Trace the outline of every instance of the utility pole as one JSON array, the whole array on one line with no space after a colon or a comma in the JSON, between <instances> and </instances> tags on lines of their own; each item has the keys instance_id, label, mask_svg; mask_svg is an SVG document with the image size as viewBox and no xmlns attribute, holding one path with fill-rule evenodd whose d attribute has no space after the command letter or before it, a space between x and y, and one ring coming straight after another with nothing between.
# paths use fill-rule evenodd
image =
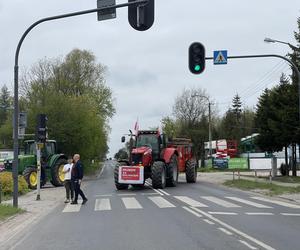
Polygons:
<instances>
[{"instance_id":1,"label":"utility pole","mask_svg":"<svg viewBox=\"0 0 300 250\"><path fill-rule=\"evenodd\" d=\"M19 125L18 116L19 118L19 99L18 95L19 85L19 56L22 44L24 40L31 30L40 24L45 22L77 16L78 16L104 11L108 11L117 9L125 7L131 7L143 5L147 4L149 0L137 0L135 1L131 1L127 3L92 9L81 11L68 13L60 15L52 16L40 19L27 28L21 37L18 43L15 53L14 76L14 112L13 135L13 142L14 156L12 169L13 175L13 206L18 208L18 157L19 143L18 141L19 133L18 129ZM146 22L149 26L152 22ZM149 27L146 24L144 30Z\"/></svg>"}]
</instances>

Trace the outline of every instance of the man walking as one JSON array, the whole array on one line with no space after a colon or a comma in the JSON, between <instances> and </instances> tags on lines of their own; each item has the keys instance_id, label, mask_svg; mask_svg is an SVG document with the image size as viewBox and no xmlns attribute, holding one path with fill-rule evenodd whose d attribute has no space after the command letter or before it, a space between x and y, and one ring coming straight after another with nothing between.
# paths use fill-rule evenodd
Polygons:
<instances>
[{"instance_id":1,"label":"man walking","mask_svg":"<svg viewBox=\"0 0 300 250\"><path fill-rule=\"evenodd\" d=\"M74 200L70 203L73 204L78 204L78 195L80 195L81 196L83 200L82 204L84 205L88 200L84 194L80 187L82 181L83 175L83 168L82 164L80 160L80 156L79 154L75 154L73 158L74 162L74 165L72 169L72 183L74 184L75 196Z\"/></svg>"},{"instance_id":2,"label":"man walking","mask_svg":"<svg viewBox=\"0 0 300 250\"><path fill-rule=\"evenodd\" d=\"M66 191L66 198L65 203L69 203L70 201L70 193L71 195L71 199L72 201L74 197L74 193L73 184L71 182L71 173L73 165L73 161L72 157L69 157L68 159L68 163L66 165L65 164L63 169L64 177L64 183Z\"/></svg>"}]
</instances>

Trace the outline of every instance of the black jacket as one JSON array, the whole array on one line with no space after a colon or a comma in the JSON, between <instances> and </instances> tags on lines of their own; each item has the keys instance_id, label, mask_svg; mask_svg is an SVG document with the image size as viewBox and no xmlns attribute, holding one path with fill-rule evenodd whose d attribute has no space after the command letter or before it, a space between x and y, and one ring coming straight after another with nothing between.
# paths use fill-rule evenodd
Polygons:
<instances>
[{"instance_id":1,"label":"black jacket","mask_svg":"<svg viewBox=\"0 0 300 250\"><path fill-rule=\"evenodd\" d=\"M83 166L80 160L78 162L77 160L77 164L76 162L72 169L72 180L81 180L83 177Z\"/></svg>"}]
</instances>

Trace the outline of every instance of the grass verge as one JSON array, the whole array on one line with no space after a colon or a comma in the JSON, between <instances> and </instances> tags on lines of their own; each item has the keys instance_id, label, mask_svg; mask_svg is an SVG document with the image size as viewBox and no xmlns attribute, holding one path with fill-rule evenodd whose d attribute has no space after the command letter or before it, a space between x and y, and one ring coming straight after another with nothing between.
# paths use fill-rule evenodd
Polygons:
<instances>
[{"instance_id":1,"label":"grass verge","mask_svg":"<svg viewBox=\"0 0 300 250\"><path fill-rule=\"evenodd\" d=\"M18 213L21 213L25 211L19 208L16 208L10 205L0 204L0 221L2 221L9 217Z\"/></svg>"},{"instance_id":2,"label":"grass verge","mask_svg":"<svg viewBox=\"0 0 300 250\"><path fill-rule=\"evenodd\" d=\"M86 166L84 170L84 175L86 175L90 176L95 175L99 172L101 171L103 163L101 162L93 162L95 163L90 163L86 165L83 166Z\"/></svg>"},{"instance_id":3,"label":"grass verge","mask_svg":"<svg viewBox=\"0 0 300 250\"><path fill-rule=\"evenodd\" d=\"M202 168L197 168L197 172L231 172L235 171L235 172L239 171L242 172L246 172L250 170L246 169L234 169L222 168L224 169L220 168L204 167L200 167Z\"/></svg>"},{"instance_id":4,"label":"grass verge","mask_svg":"<svg viewBox=\"0 0 300 250\"><path fill-rule=\"evenodd\" d=\"M289 193L300 193L300 186L296 187L285 187L270 183L263 183L247 180L228 180L223 183L223 185L230 187L238 188L244 190L250 191L251 190L255 190L260 189L258 190L263 190L265 194L270 195L277 195Z\"/></svg>"},{"instance_id":5,"label":"grass verge","mask_svg":"<svg viewBox=\"0 0 300 250\"><path fill-rule=\"evenodd\" d=\"M286 183L299 183L300 185L300 177L298 176L294 177L296 176L281 176L273 178L273 180Z\"/></svg>"}]
</instances>

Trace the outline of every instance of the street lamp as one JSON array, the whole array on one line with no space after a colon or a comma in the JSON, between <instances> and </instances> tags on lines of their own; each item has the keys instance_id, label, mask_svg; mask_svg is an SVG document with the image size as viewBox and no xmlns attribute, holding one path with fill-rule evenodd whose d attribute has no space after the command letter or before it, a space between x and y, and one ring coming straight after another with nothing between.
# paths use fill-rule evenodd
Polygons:
<instances>
[{"instance_id":1,"label":"street lamp","mask_svg":"<svg viewBox=\"0 0 300 250\"><path fill-rule=\"evenodd\" d=\"M211 103L208 97L207 97L203 95L199 95L195 94L196 95L192 95L192 98L196 97L205 98L207 100L209 109L209 154L211 158L212 156L212 140L211 125Z\"/></svg>"},{"instance_id":2,"label":"street lamp","mask_svg":"<svg viewBox=\"0 0 300 250\"><path fill-rule=\"evenodd\" d=\"M269 38L266 38L265 37L264 42L269 43L281 43L287 45L292 49L296 51L300 52L300 49L293 45L287 42L277 40Z\"/></svg>"},{"instance_id":3,"label":"street lamp","mask_svg":"<svg viewBox=\"0 0 300 250\"><path fill-rule=\"evenodd\" d=\"M294 71L297 75L298 81L298 95L299 115L299 121L300 119L300 74L298 69L296 65L291 61L290 60L290 64L291 64ZM287 45L293 50L300 52L300 48L298 48L295 46L287 42L277 40L269 38L265 38L264 41L264 42L271 43L279 43ZM293 170L293 176L296 176L296 167L294 163Z\"/></svg>"}]
</instances>

